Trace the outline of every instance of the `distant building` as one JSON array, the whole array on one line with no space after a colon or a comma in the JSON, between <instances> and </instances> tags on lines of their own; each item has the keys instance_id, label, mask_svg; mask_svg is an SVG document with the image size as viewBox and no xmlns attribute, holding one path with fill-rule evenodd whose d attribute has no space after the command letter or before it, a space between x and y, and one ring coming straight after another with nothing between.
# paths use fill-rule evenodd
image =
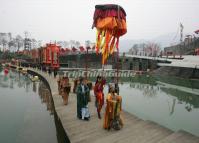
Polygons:
<instances>
[{"instance_id":1,"label":"distant building","mask_svg":"<svg viewBox=\"0 0 199 143\"><path fill-rule=\"evenodd\" d=\"M168 47L165 47L164 49L164 53L167 55L193 55L195 51L195 49L199 48L199 38L194 37L194 38L187 37L182 43Z\"/></svg>"}]
</instances>

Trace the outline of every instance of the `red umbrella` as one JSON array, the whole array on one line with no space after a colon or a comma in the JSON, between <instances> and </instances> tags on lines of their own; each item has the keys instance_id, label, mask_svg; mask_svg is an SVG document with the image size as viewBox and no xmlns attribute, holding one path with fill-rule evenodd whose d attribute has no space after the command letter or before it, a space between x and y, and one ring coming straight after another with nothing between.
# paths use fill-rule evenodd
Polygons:
<instances>
[{"instance_id":1,"label":"red umbrella","mask_svg":"<svg viewBox=\"0 0 199 143\"><path fill-rule=\"evenodd\" d=\"M66 52L65 51L62 47L60 50L60 55L62 55Z\"/></svg>"},{"instance_id":2,"label":"red umbrella","mask_svg":"<svg viewBox=\"0 0 199 143\"><path fill-rule=\"evenodd\" d=\"M199 29L194 32L197 34L199 34Z\"/></svg>"},{"instance_id":3,"label":"red umbrella","mask_svg":"<svg viewBox=\"0 0 199 143\"><path fill-rule=\"evenodd\" d=\"M92 48L89 46L87 46L86 49L89 50Z\"/></svg>"},{"instance_id":4,"label":"red umbrella","mask_svg":"<svg viewBox=\"0 0 199 143\"><path fill-rule=\"evenodd\" d=\"M65 48L65 52L70 52L71 50L69 48Z\"/></svg>"},{"instance_id":5,"label":"red umbrella","mask_svg":"<svg viewBox=\"0 0 199 143\"><path fill-rule=\"evenodd\" d=\"M79 48L81 52L85 51L85 50L83 46L80 46Z\"/></svg>"},{"instance_id":6,"label":"red umbrella","mask_svg":"<svg viewBox=\"0 0 199 143\"><path fill-rule=\"evenodd\" d=\"M77 50L74 46L72 49L73 52L76 52Z\"/></svg>"},{"instance_id":7,"label":"red umbrella","mask_svg":"<svg viewBox=\"0 0 199 143\"><path fill-rule=\"evenodd\" d=\"M60 50L61 53L64 53L65 51L62 47Z\"/></svg>"}]
</instances>

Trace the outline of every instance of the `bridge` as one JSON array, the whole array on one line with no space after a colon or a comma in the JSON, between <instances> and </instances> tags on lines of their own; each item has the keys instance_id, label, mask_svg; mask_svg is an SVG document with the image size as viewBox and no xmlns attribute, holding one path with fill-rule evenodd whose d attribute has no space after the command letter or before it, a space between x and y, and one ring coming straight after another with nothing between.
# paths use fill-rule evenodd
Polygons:
<instances>
[{"instance_id":1,"label":"bridge","mask_svg":"<svg viewBox=\"0 0 199 143\"><path fill-rule=\"evenodd\" d=\"M151 121L141 119L125 111L123 111L122 115L124 119L124 126L121 130L117 131L111 130L109 131L102 129L103 119L99 120L97 116L96 110L94 104L95 99L92 95L91 101L89 104L89 108L91 115L90 121L84 121L77 119L76 114L76 94L70 93L69 99L69 103L67 106L63 105L62 97L58 94L57 79L54 78L46 73L32 68L28 68L28 73L34 74L38 75L42 77L48 82L51 92L56 112L71 143L117 143L159 143L199 143L199 138L191 134L184 131L180 131L174 132L158 124ZM73 84L72 79L70 79L72 85Z\"/></svg>"}]
</instances>

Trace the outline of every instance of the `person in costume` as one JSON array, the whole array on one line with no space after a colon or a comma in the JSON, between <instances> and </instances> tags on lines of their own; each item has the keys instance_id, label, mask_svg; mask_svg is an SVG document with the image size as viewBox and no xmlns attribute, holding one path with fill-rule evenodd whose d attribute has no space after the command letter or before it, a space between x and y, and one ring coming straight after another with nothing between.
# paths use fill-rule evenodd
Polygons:
<instances>
[{"instance_id":1,"label":"person in costume","mask_svg":"<svg viewBox=\"0 0 199 143\"><path fill-rule=\"evenodd\" d=\"M111 80L108 85L108 93L110 93L110 89L111 85L113 88L114 86L115 92L116 93L119 95L119 87L117 82L117 78L115 77L111 77Z\"/></svg>"},{"instance_id":2,"label":"person in costume","mask_svg":"<svg viewBox=\"0 0 199 143\"><path fill-rule=\"evenodd\" d=\"M89 120L90 116L88 109L89 93L89 89L86 83L86 80L82 77L81 76L79 81L81 82L77 85L76 93L77 95L77 116L79 119L88 120Z\"/></svg>"},{"instance_id":3,"label":"person in costume","mask_svg":"<svg viewBox=\"0 0 199 143\"><path fill-rule=\"evenodd\" d=\"M109 92L107 97L106 100L107 105L105 109L105 114L104 119L103 128L106 129L110 130L112 128L116 130L118 130L122 128L123 126L123 121L121 117L122 105L122 97L116 94L115 90L113 86L110 86L110 92Z\"/></svg>"},{"instance_id":4,"label":"person in costume","mask_svg":"<svg viewBox=\"0 0 199 143\"><path fill-rule=\"evenodd\" d=\"M104 94L103 92L104 86L106 82L101 76L98 76L95 84L94 90L94 94L96 98L95 104L97 109L98 117L100 120L101 118L101 114L100 114L102 107L104 104Z\"/></svg>"},{"instance_id":5,"label":"person in costume","mask_svg":"<svg viewBox=\"0 0 199 143\"><path fill-rule=\"evenodd\" d=\"M77 78L74 80L73 93L76 93L76 89L78 84L79 84L79 79Z\"/></svg>"},{"instance_id":6,"label":"person in costume","mask_svg":"<svg viewBox=\"0 0 199 143\"><path fill-rule=\"evenodd\" d=\"M62 84L61 86L62 77L60 75L59 78L57 80L58 88L58 92L60 96L61 94Z\"/></svg>"},{"instance_id":7,"label":"person in costume","mask_svg":"<svg viewBox=\"0 0 199 143\"><path fill-rule=\"evenodd\" d=\"M62 84L63 90L63 97L64 105L67 105L68 103L68 99L70 91L71 86L69 82L69 78L68 77L64 77L63 80Z\"/></svg>"}]
</instances>

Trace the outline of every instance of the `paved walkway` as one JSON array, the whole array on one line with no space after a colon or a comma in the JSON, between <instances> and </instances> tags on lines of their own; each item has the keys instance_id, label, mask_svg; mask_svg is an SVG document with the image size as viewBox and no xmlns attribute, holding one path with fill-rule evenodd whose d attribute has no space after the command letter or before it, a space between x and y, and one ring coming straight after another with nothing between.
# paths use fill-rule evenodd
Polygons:
<instances>
[{"instance_id":1,"label":"paved walkway","mask_svg":"<svg viewBox=\"0 0 199 143\"><path fill-rule=\"evenodd\" d=\"M55 109L69 138L72 143L199 143L199 138L188 133L184 131L180 131L174 132L153 122L140 119L133 115L126 112L122 113L124 120L125 125L122 130L117 131L111 130L112 131L107 131L102 128L103 119L99 120L97 117L96 110L94 104L94 97L92 97L92 101L89 105L89 109L91 114L91 118L90 121L84 121L77 119L76 114L76 95L70 92L69 100L69 104L66 106L63 105L62 97L58 95L57 84L56 79L47 75L47 74L37 70L29 69L39 74L45 78L48 82L50 86L54 103Z\"/></svg>"}]
</instances>

